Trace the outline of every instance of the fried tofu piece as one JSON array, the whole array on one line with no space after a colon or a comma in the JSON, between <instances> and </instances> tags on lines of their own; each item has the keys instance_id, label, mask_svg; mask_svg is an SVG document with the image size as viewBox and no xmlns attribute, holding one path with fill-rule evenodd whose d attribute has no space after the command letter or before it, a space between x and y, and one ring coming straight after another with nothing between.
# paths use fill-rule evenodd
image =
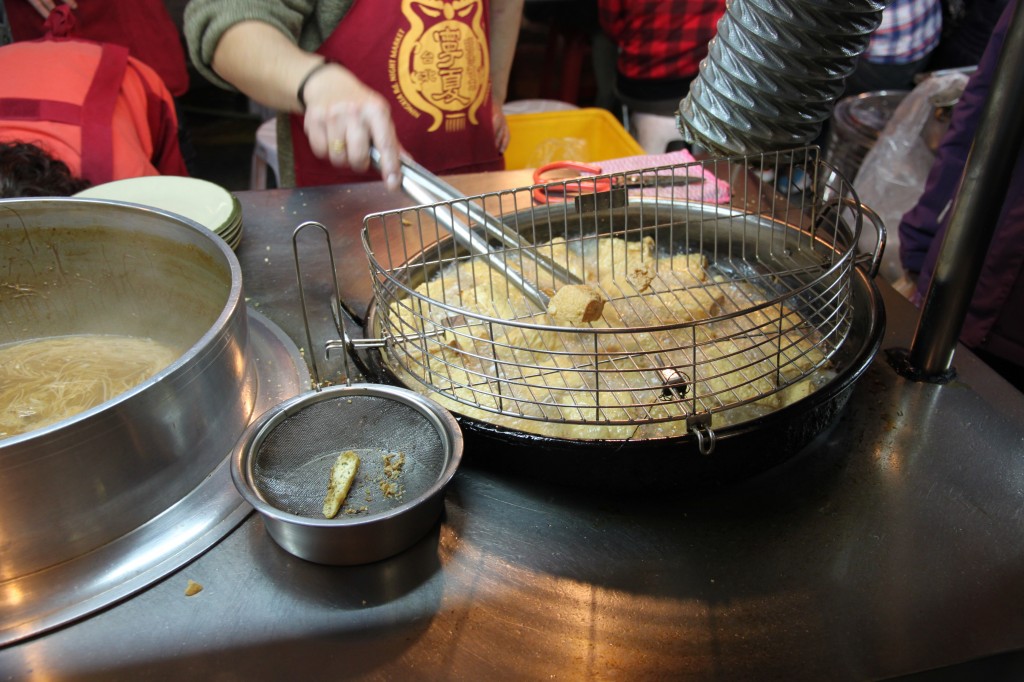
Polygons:
<instances>
[{"instance_id":1,"label":"fried tofu piece","mask_svg":"<svg viewBox=\"0 0 1024 682\"><path fill-rule=\"evenodd\" d=\"M720 313L723 301L722 291L702 288L692 288L648 294L626 301L615 301L614 304L619 314L622 326L641 327L656 324L676 324L708 319Z\"/></svg>"},{"instance_id":2,"label":"fried tofu piece","mask_svg":"<svg viewBox=\"0 0 1024 682\"><path fill-rule=\"evenodd\" d=\"M629 241L617 237L599 239L590 247L594 251L587 253L587 269L586 280L590 282L599 281L603 286L618 281L624 282L629 281L631 276L640 281L649 274L653 279L655 248L654 240L650 237L646 237L639 241Z\"/></svg>"},{"instance_id":3,"label":"fried tofu piece","mask_svg":"<svg viewBox=\"0 0 1024 682\"><path fill-rule=\"evenodd\" d=\"M658 291L701 286L706 282L708 261L705 255L698 253L679 254L659 259L654 241L650 236L638 241L627 241L616 238L601 239L597 249L596 268L602 288L609 291L620 290L625 295L645 292L652 289Z\"/></svg>"},{"instance_id":4,"label":"fried tofu piece","mask_svg":"<svg viewBox=\"0 0 1024 682\"><path fill-rule=\"evenodd\" d=\"M671 255L668 269L678 272L683 272L687 273L701 281L707 280L708 258L701 253L684 253Z\"/></svg>"},{"instance_id":5,"label":"fried tofu piece","mask_svg":"<svg viewBox=\"0 0 1024 682\"><path fill-rule=\"evenodd\" d=\"M323 503L323 513L326 518L333 518L337 515L349 492L359 467L359 457L354 451L348 450L340 454L332 468L328 484L327 493Z\"/></svg>"},{"instance_id":6,"label":"fried tofu piece","mask_svg":"<svg viewBox=\"0 0 1024 682\"><path fill-rule=\"evenodd\" d=\"M650 286L656 275L649 263L645 263L629 268L626 274L626 279L635 289L639 293L646 291Z\"/></svg>"},{"instance_id":7,"label":"fried tofu piece","mask_svg":"<svg viewBox=\"0 0 1024 682\"><path fill-rule=\"evenodd\" d=\"M586 275L583 256L578 252L578 245L569 245L563 237L555 237L549 242L536 247L532 250L538 258L558 265L582 280ZM520 270L525 280L535 282L542 290L552 288L561 282L555 278L544 268L538 268L532 259L524 257L520 259L514 259L512 269Z\"/></svg>"},{"instance_id":8,"label":"fried tofu piece","mask_svg":"<svg viewBox=\"0 0 1024 682\"><path fill-rule=\"evenodd\" d=\"M599 291L588 285L565 285L558 290L550 300L547 310L548 315L554 320L560 323L574 326L600 319L606 301Z\"/></svg>"}]
</instances>

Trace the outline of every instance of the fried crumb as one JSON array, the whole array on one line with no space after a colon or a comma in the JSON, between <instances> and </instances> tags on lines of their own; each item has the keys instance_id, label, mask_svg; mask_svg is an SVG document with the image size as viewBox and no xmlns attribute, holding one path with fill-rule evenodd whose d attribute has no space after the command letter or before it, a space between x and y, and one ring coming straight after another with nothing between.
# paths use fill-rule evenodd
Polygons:
<instances>
[{"instance_id":1,"label":"fried crumb","mask_svg":"<svg viewBox=\"0 0 1024 682\"><path fill-rule=\"evenodd\" d=\"M651 282L655 279L655 274L650 268L649 264L642 264L644 265L633 267L626 275L627 281L635 288L637 292L643 292L649 289Z\"/></svg>"},{"instance_id":2,"label":"fried crumb","mask_svg":"<svg viewBox=\"0 0 1024 682\"><path fill-rule=\"evenodd\" d=\"M186 588L184 594L188 597L194 596L203 590L203 586L200 584L190 579L188 579Z\"/></svg>"},{"instance_id":3,"label":"fried crumb","mask_svg":"<svg viewBox=\"0 0 1024 682\"><path fill-rule=\"evenodd\" d=\"M386 498L397 499L401 499L404 494L404 487L396 482L402 473L406 460L406 456L404 452L399 452L395 453L382 454L383 466L382 475L381 479L377 481L377 485ZM369 492L367 496L369 501Z\"/></svg>"},{"instance_id":4,"label":"fried crumb","mask_svg":"<svg viewBox=\"0 0 1024 682\"><path fill-rule=\"evenodd\" d=\"M394 480L401 474L405 463L405 455L403 451L398 453L392 453L383 455L384 467L384 475L388 478Z\"/></svg>"},{"instance_id":5,"label":"fried crumb","mask_svg":"<svg viewBox=\"0 0 1024 682\"><path fill-rule=\"evenodd\" d=\"M395 499L400 498L403 492L403 488L390 480L380 480L378 485L385 497Z\"/></svg>"}]
</instances>

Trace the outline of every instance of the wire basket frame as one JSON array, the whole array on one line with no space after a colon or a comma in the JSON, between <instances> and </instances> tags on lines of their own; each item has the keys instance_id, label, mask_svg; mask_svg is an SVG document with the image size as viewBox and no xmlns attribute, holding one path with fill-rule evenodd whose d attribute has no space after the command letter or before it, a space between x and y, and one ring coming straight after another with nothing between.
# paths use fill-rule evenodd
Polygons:
<instances>
[{"instance_id":1,"label":"wire basket frame","mask_svg":"<svg viewBox=\"0 0 1024 682\"><path fill-rule=\"evenodd\" d=\"M724 159L568 180L368 215L361 233L373 281L376 311L369 334L379 337L384 363L407 385L434 398L457 413L530 432L583 439L633 438L677 435L693 432L714 436L711 427L743 421L808 395L827 378L830 359L851 332L851 277L862 220L861 207L848 183L810 149ZM580 283L605 304L600 318L585 322L556 320L529 291L552 298L568 283ZM689 199L702 185L688 181L708 171L731 183L732 201L726 207ZM766 190L756 177L766 169L791 179L807 178L801 189L790 195ZM453 222L467 225L487 242L487 253L465 247L448 232ZM595 191L594 180L609 181L610 191ZM495 224L517 236L510 240L493 229Z\"/></svg>"}]
</instances>

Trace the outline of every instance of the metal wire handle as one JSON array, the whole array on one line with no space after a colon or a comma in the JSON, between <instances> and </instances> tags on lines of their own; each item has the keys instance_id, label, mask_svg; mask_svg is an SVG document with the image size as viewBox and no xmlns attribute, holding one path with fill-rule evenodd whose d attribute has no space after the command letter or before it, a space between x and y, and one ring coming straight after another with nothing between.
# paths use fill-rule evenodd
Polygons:
<instances>
[{"instance_id":1,"label":"metal wire handle","mask_svg":"<svg viewBox=\"0 0 1024 682\"><path fill-rule=\"evenodd\" d=\"M320 391L322 387L322 380L313 348L313 344L309 321L298 248L298 238L301 232L309 228L316 228L321 231L326 242L328 256L330 261L333 290L332 313L339 330L344 335L344 323L340 309L343 304L341 299L336 267L329 232L323 224L316 221L305 221L296 227L292 236L293 255L301 310L314 381L313 386L314 391ZM347 351L343 357L346 385L351 385L349 359ZM339 347L337 340L325 342L325 353L329 356L330 351ZM342 349L346 345L340 342Z\"/></svg>"}]
</instances>

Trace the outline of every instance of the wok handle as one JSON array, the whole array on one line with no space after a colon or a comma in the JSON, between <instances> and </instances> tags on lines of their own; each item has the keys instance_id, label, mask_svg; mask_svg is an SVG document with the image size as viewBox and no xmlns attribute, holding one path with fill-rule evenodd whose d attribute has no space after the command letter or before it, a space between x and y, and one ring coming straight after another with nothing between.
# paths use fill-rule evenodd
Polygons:
<instances>
[{"instance_id":1,"label":"wok handle","mask_svg":"<svg viewBox=\"0 0 1024 682\"><path fill-rule=\"evenodd\" d=\"M346 385L351 383L351 371L349 363L350 359L354 360L363 374L367 374L366 369L354 352L350 355L347 351L348 335L345 329L346 318L358 326L354 314L346 308L340 294L340 289L329 231L323 224L316 221L305 221L295 228L292 237L293 256L302 316L313 377L313 390L320 391L322 387L322 381L314 349L309 321L298 247L298 239L301 232L313 228L320 230L326 242L333 285L333 295L331 309L337 331L343 336L344 341L330 340L324 343L325 356L329 357L330 351L341 347L345 352L343 358Z\"/></svg>"},{"instance_id":2,"label":"wok handle","mask_svg":"<svg viewBox=\"0 0 1024 682\"><path fill-rule=\"evenodd\" d=\"M887 240L887 232L883 221L879 215L873 210L864 204L858 203L857 208L863 216L865 216L876 230L878 237L876 245L869 262L868 273L869 277L874 279L879 271Z\"/></svg>"},{"instance_id":3,"label":"wok handle","mask_svg":"<svg viewBox=\"0 0 1024 682\"><path fill-rule=\"evenodd\" d=\"M825 208L818 217L819 223L831 211L835 211L839 216L844 208L853 211L858 221L865 217L877 231L877 241L873 252L869 254L854 254L854 262L859 265L868 263L868 276L873 279L878 275L887 241L887 234L884 222L876 212L853 196L843 196L832 199L828 202ZM853 236L854 242L851 248L856 249L859 242L860 232L858 229Z\"/></svg>"}]
</instances>

